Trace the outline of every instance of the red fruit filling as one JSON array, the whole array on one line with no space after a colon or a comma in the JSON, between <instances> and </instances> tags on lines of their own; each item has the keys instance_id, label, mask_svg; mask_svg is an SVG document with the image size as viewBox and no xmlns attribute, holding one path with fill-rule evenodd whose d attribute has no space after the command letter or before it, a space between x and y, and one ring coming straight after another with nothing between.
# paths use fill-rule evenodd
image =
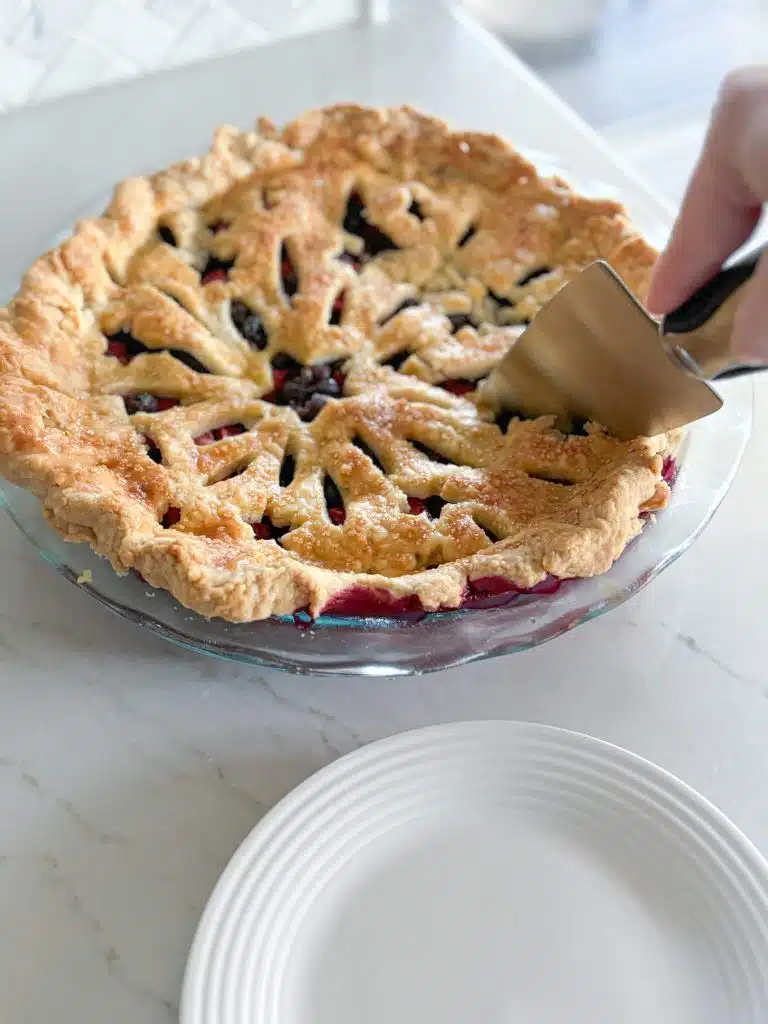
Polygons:
<instances>
[{"instance_id":1,"label":"red fruit filling","mask_svg":"<svg viewBox=\"0 0 768 1024\"><path fill-rule=\"evenodd\" d=\"M354 586L336 594L322 610L322 614L334 615L342 617L410 617L426 614L419 598L415 594L396 598L383 589ZM556 593L564 581L549 575L533 588L520 588L504 577L488 576L468 582L459 609L477 609L503 606L523 595L550 595Z\"/></svg>"},{"instance_id":2,"label":"red fruit filling","mask_svg":"<svg viewBox=\"0 0 768 1024\"><path fill-rule=\"evenodd\" d=\"M166 528L172 527L180 521L181 515L180 509L176 507L169 507L162 520L162 525Z\"/></svg>"},{"instance_id":3,"label":"red fruit filling","mask_svg":"<svg viewBox=\"0 0 768 1024\"><path fill-rule=\"evenodd\" d=\"M397 617L423 613L423 608L418 597L414 595L396 598L384 590L355 586L337 593L322 609L322 615L335 615L345 617Z\"/></svg>"},{"instance_id":4,"label":"red fruit filling","mask_svg":"<svg viewBox=\"0 0 768 1024\"><path fill-rule=\"evenodd\" d=\"M283 527L279 527L274 524L268 516L264 516L261 521L251 523L251 527L256 538L260 540L268 540L273 539L279 542L280 538L290 530L289 526Z\"/></svg>"},{"instance_id":5,"label":"red fruit filling","mask_svg":"<svg viewBox=\"0 0 768 1024\"><path fill-rule=\"evenodd\" d=\"M464 379L455 379L446 381L441 385L443 389L455 395L460 396L464 395L472 391L476 388L477 382Z\"/></svg>"},{"instance_id":6,"label":"red fruit filling","mask_svg":"<svg viewBox=\"0 0 768 1024\"><path fill-rule=\"evenodd\" d=\"M210 431L205 432L195 437L194 441L196 445L201 446L208 445L231 436L235 436L245 432L246 428L243 424L232 424L220 427Z\"/></svg>"},{"instance_id":7,"label":"red fruit filling","mask_svg":"<svg viewBox=\"0 0 768 1024\"><path fill-rule=\"evenodd\" d=\"M201 278L201 283L204 285L216 281L220 281L222 282L227 280L227 271L222 268L215 268L204 273Z\"/></svg>"},{"instance_id":8,"label":"red fruit filling","mask_svg":"<svg viewBox=\"0 0 768 1024\"><path fill-rule=\"evenodd\" d=\"M678 471L678 466L673 456L666 456L663 463L662 472L662 477L666 483L670 486L675 482Z\"/></svg>"},{"instance_id":9,"label":"red fruit filling","mask_svg":"<svg viewBox=\"0 0 768 1024\"><path fill-rule=\"evenodd\" d=\"M106 354L117 359L121 364L127 364L131 358L129 353L127 344L122 341L110 339L107 344Z\"/></svg>"}]
</instances>

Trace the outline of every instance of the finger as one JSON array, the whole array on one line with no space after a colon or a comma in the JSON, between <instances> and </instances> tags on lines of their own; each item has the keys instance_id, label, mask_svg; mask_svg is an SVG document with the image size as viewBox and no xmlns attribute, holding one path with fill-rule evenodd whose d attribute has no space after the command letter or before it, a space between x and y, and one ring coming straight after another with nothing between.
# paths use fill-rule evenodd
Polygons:
<instances>
[{"instance_id":1,"label":"finger","mask_svg":"<svg viewBox=\"0 0 768 1024\"><path fill-rule=\"evenodd\" d=\"M649 310L658 315L674 310L718 271L727 257L737 249L751 234L760 218L760 205L752 201L746 205L736 200L723 177L712 165L712 160L705 154L690 183L682 208L668 244L655 266L647 301Z\"/></svg>"},{"instance_id":2,"label":"finger","mask_svg":"<svg viewBox=\"0 0 768 1024\"><path fill-rule=\"evenodd\" d=\"M711 120L700 159L692 177L668 245L657 264L647 304L655 313L663 313L675 308L715 273L726 259L751 233L759 218L762 204L768 194L768 68L742 70L729 76L723 86Z\"/></svg>"},{"instance_id":3,"label":"finger","mask_svg":"<svg viewBox=\"0 0 768 1024\"><path fill-rule=\"evenodd\" d=\"M758 361L763 362L768 361L768 259L763 256L746 287L734 319L732 346L736 359L748 362Z\"/></svg>"}]
</instances>

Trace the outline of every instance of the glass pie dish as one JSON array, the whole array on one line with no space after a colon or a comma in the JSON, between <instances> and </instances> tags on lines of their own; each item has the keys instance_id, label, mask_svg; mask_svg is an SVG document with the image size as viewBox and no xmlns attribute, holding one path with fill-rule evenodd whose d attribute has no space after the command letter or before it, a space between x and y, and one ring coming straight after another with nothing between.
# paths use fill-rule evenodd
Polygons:
<instances>
[{"instance_id":1,"label":"glass pie dish","mask_svg":"<svg viewBox=\"0 0 768 1024\"><path fill-rule=\"evenodd\" d=\"M17 526L61 573L120 615L184 647L235 660L309 674L407 675L437 670L534 647L621 604L678 557L704 528L728 490L741 458L751 427L752 385L747 379L728 382L724 409L686 431L676 455L676 478L668 508L651 518L608 573L589 579L545 581L532 592L475 593L465 609L427 613L408 611L395 615L324 614L312 621L303 612L244 624L205 618L180 605L167 591L153 589L137 575L117 576L109 564L85 546L66 543L46 524L39 502L32 494L0 480L0 499ZM528 154L541 171L573 178L540 154ZM652 243L660 243L663 226L642 224ZM611 189L577 183L582 194L608 195Z\"/></svg>"},{"instance_id":2,"label":"glass pie dish","mask_svg":"<svg viewBox=\"0 0 768 1024\"><path fill-rule=\"evenodd\" d=\"M620 605L676 560L704 529L727 492L734 477L750 433L752 414L752 383L740 377L726 384L723 410L689 429L677 454L678 471L668 507L653 517L607 573L590 579L564 581L553 591L513 596L504 605L388 618L322 615L312 622L299 614L239 625L200 616L179 605L167 592L153 589L135 575L117 576L109 564L84 546L66 543L45 523L38 500L29 493L4 481L0 486L0 499L16 525L58 571L119 615L187 648L238 661L309 674L342 674L376 676L420 674L532 648Z\"/></svg>"}]
</instances>

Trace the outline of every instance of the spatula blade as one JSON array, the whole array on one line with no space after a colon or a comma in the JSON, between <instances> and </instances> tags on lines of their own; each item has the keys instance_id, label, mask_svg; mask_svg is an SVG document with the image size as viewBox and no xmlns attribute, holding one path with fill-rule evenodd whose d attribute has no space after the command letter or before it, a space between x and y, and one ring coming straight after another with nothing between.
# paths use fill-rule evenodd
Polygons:
<instances>
[{"instance_id":1,"label":"spatula blade","mask_svg":"<svg viewBox=\"0 0 768 1024\"><path fill-rule=\"evenodd\" d=\"M529 416L556 414L561 426L578 419L599 423L621 440L658 434L687 424L719 410L723 401L707 382L684 370L667 352L656 324L605 261L598 261L589 266L555 295L517 340L488 380L488 390L505 406Z\"/></svg>"}]
</instances>

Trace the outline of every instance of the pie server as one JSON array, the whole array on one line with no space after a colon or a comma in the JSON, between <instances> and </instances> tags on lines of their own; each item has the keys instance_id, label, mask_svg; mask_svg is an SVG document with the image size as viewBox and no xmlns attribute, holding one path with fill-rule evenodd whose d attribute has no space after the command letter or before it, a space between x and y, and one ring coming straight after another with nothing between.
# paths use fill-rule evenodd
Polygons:
<instances>
[{"instance_id":1,"label":"pie server","mask_svg":"<svg viewBox=\"0 0 768 1024\"><path fill-rule=\"evenodd\" d=\"M578 420L598 422L620 440L653 435L677 428L717 411L724 403L708 381L765 367L735 363L730 347L731 328L742 292L761 255L762 248L723 269L688 300L659 323L651 317L605 261L594 262L558 292L538 314L488 378L487 389L494 401L527 416L555 414L559 425L568 430Z\"/></svg>"}]
</instances>

